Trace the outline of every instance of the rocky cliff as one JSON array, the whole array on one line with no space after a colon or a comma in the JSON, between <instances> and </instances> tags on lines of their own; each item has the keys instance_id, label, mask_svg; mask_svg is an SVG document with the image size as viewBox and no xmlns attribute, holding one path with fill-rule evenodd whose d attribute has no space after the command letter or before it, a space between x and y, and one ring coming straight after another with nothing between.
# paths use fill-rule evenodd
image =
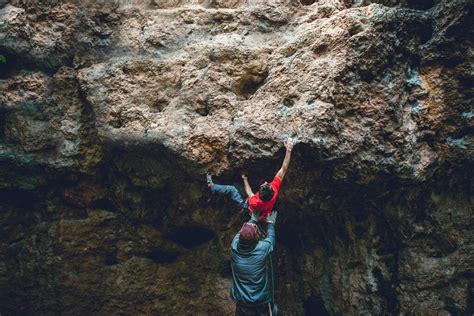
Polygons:
<instances>
[{"instance_id":1,"label":"rocky cliff","mask_svg":"<svg viewBox=\"0 0 474 316\"><path fill-rule=\"evenodd\" d=\"M273 177L284 157L283 140L291 135L297 142L288 174L284 181L278 203L277 242L275 255L276 301L285 315L471 315L474 311L473 125L473 2L468 0L323 0L101 1L97 2L0 0L0 135L0 314L5 315L225 315L234 313L228 291L230 283L229 243L246 218L230 201L210 194L203 177L206 170L214 172L216 182L240 183L240 173L247 172L253 187Z\"/></svg>"}]
</instances>

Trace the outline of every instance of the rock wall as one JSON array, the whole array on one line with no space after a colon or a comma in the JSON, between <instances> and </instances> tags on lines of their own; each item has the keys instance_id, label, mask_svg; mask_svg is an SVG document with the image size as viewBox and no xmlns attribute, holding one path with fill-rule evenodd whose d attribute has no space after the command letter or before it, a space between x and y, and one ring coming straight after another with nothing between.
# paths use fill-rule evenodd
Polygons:
<instances>
[{"instance_id":1,"label":"rock wall","mask_svg":"<svg viewBox=\"0 0 474 316\"><path fill-rule=\"evenodd\" d=\"M41 1L1 0L0 11L0 75L0 314L5 315L81 314L232 315L234 306L229 297L230 276L229 243L246 218L230 201L210 194L203 177L206 169L216 174L216 182L239 183L242 171L248 173L253 187L273 176L284 158L283 140L290 135L297 141L288 175L284 181L278 203L277 242L275 255L276 301L286 315L469 315L474 312L473 147L473 2L466 0L399 0L184 1Z\"/></svg>"}]
</instances>

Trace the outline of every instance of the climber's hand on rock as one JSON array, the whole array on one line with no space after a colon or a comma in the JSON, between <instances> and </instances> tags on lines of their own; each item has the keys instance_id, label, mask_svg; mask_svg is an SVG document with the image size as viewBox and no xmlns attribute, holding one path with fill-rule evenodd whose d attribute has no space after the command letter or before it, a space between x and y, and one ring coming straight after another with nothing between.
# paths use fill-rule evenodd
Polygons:
<instances>
[{"instance_id":1,"label":"climber's hand on rock","mask_svg":"<svg viewBox=\"0 0 474 316\"><path fill-rule=\"evenodd\" d=\"M291 137L290 136L287 140L286 144L285 142L285 146L287 150L287 151L291 151L293 147L293 141Z\"/></svg>"}]
</instances>

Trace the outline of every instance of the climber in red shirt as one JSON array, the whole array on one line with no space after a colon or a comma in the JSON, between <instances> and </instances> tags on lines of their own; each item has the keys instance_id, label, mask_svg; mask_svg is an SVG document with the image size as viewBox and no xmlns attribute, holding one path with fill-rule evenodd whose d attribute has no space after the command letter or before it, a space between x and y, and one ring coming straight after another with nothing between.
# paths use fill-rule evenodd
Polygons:
<instances>
[{"instance_id":1,"label":"climber in red shirt","mask_svg":"<svg viewBox=\"0 0 474 316\"><path fill-rule=\"evenodd\" d=\"M248 196L247 200L244 200L235 186L229 185L219 185L213 183L211 174L207 174L207 181L208 185L213 192L229 195L231 199L237 203L240 208L249 210L250 216L255 212L260 221L266 222L266 218L271 212L275 203L281 183L288 169L289 163L291 158L291 154L293 146L293 142L290 137L285 144L286 152L284 160L281 167L273 179L270 183L264 182L259 188L258 192L254 194L248 182L247 176L242 175L245 191Z\"/></svg>"}]
</instances>

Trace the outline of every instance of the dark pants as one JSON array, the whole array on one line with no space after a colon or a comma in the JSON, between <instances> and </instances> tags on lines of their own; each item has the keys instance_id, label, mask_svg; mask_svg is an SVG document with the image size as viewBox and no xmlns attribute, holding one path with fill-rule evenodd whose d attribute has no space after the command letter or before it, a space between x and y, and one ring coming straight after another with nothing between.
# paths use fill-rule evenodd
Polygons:
<instances>
[{"instance_id":1,"label":"dark pants","mask_svg":"<svg viewBox=\"0 0 474 316\"><path fill-rule=\"evenodd\" d=\"M250 305L244 305L236 304L236 309L235 316L267 316L271 315L274 316L278 315L278 309L276 305L272 302L271 303L261 304L252 306ZM270 314L270 307L272 310L272 314Z\"/></svg>"},{"instance_id":2,"label":"dark pants","mask_svg":"<svg viewBox=\"0 0 474 316\"><path fill-rule=\"evenodd\" d=\"M210 187L212 192L217 192L228 196L240 207L238 208L248 209L248 205L247 201L244 200L239 192L235 186L229 185L224 185L214 184Z\"/></svg>"}]
</instances>

